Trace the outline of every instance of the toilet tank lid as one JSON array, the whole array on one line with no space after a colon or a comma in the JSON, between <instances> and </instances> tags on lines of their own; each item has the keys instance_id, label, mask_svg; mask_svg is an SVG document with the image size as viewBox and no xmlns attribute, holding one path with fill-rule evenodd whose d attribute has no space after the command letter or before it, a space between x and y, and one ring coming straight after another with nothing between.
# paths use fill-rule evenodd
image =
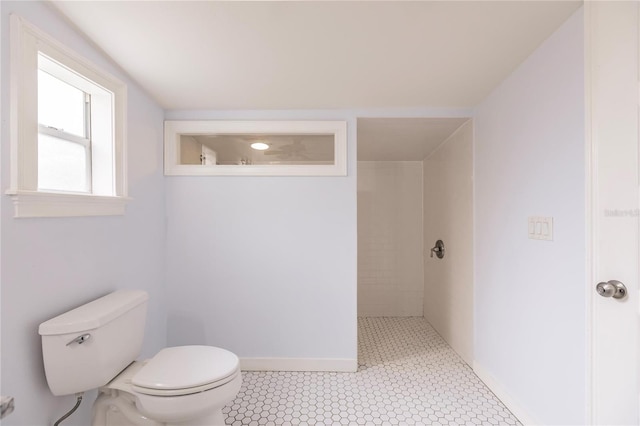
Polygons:
<instances>
[{"instance_id":1,"label":"toilet tank lid","mask_svg":"<svg viewBox=\"0 0 640 426\"><path fill-rule=\"evenodd\" d=\"M40 324L39 329L39 335L56 335L86 331L98 328L108 323L114 319L139 305L147 301L149 297L147 292L140 290L119 290L73 309Z\"/></svg>"}]
</instances>

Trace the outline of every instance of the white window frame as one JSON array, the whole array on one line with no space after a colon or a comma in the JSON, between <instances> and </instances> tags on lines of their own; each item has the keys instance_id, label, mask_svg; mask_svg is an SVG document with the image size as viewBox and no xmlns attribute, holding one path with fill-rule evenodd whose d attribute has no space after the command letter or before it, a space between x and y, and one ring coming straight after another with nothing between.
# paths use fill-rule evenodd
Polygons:
<instances>
[{"instance_id":1,"label":"white window frame","mask_svg":"<svg viewBox=\"0 0 640 426\"><path fill-rule=\"evenodd\" d=\"M165 120L164 137L165 161L164 170L166 176L347 176L347 121L277 121L197 120L193 121ZM266 135L332 135L334 139L334 164L322 165L226 165L208 166L180 164L180 140L182 135L207 135L205 134Z\"/></svg>"},{"instance_id":2,"label":"white window frame","mask_svg":"<svg viewBox=\"0 0 640 426\"><path fill-rule=\"evenodd\" d=\"M13 199L16 217L102 216L124 214L126 202L130 200L127 195L126 156L126 111L127 93L125 84L52 38L19 16L13 14L10 23L11 47L10 92L10 187L6 192ZM96 161L92 152L92 169L105 168L107 179L103 179L91 193L82 193L38 190L38 116L37 77L39 52L49 58L109 93L111 97L99 107L107 114L111 114L111 119L93 129L92 144L96 139L103 147L100 162Z\"/></svg>"}]
</instances>

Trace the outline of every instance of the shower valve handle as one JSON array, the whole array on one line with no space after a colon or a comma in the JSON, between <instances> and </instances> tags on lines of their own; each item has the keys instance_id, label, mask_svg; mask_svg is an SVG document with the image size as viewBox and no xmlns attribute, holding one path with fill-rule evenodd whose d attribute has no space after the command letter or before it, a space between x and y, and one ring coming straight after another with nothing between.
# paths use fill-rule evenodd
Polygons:
<instances>
[{"instance_id":1,"label":"shower valve handle","mask_svg":"<svg viewBox=\"0 0 640 426\"><path fill-rule=\"evenodd\" d=\"M444 244L442 240L437 240L434 247L430 249L430 257L433 258L435 254L438 259L442 259L444 257L445 253L445 249Z\"/></svg>"}]
</instances>

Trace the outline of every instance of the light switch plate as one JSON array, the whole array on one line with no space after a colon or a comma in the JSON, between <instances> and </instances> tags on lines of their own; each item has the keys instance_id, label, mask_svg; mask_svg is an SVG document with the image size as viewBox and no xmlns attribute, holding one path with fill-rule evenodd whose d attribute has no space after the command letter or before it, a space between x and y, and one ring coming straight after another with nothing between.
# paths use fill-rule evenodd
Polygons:
<instances>
[{"instance_id":1,"label":"light switch plate","mask_svg":"<svg viewBox=\"0 0 640 426\"><path fill-rule=\"evenodd\" d=\"M553 217L532 216L528 218L528 239L544 240L553 241Z\"/></svg>"}]
</instances>

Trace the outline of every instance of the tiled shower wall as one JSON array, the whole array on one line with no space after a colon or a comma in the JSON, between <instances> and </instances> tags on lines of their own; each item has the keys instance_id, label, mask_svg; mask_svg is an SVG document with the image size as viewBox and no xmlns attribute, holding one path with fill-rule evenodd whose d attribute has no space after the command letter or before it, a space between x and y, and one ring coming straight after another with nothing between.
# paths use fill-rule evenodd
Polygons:
<instances>
[{"instance_id":1,"label":"tiled shower wall","mask_svg":"<svg viewBox=\"0 0 640 426\"><path fill-rule=\"evenodd\" d=\"M423 316L423 272L422 177L423 167L422 162L374 161L358 161L358 316Z\"/></svg>"},{"instance_id":2,"label":"tiled shower wall","mask_svg":"<svg viewBox=\"0 0 640 426\"><path fill-rule=\"evenodd\" d=\"M473 264L473 124L470 119L455 132L423 162L424 186L424 198L432 208L424 210L424 244L428 252L440 238L444 242L446 251L443 259L426 257L425 266L424 316L427 320L444 339L469 365L473 365L473 315L474 311Z\"/></svg>"}]
</instances>

